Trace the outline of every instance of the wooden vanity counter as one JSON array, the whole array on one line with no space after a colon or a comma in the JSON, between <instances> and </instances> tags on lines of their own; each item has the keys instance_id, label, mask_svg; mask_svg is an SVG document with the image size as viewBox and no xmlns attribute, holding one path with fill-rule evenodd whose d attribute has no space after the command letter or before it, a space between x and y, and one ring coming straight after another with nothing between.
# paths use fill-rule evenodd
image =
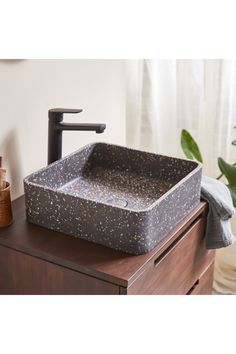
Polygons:
<instances>
[{"instance_id":1,"label":"wooden vanity counter","mask_svg":"<svg viewBox=\"0 0 236 354\"><path fill-rule=\"evenodd\" d=\"M192 212L163 240L149 253L142 255L136 256L117 251L80 239L33 225L26 221L24 198L23 196L13 202L13 209L14 223L7 228L0 229L0 294L116 294L211 294L213 274L214 251L206 251L204 241L207 212L207 204L203 202Z\"/></svg>"}]
</instances>

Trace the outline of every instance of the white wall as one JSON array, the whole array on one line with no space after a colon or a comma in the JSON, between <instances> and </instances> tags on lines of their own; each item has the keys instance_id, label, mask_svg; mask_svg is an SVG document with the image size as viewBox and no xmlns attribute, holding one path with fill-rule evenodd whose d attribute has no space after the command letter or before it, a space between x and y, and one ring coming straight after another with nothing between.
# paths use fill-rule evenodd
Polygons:
<instances>
[{"instance_id":1,"label":"white wall","mask_svg":"<svg viewBox=\"0 0 236 354\"><path fill-rule=\"evenodd\" d=\"M10 61L0 60L0 153L3 157L8 179L12 185L12 200L23 193L23 178L30 173L46 165L47 159L47 110L54 107L81 108L85 111L77 115L68 116L66 120L82 122L103 122L107 124L107 128L104 133L98 135L93 132L64 132L63 154L67 154L90 142L97 141L105 141L125 145L125 64L123 60L14 60Z\"/></svg>"}]
</instances>

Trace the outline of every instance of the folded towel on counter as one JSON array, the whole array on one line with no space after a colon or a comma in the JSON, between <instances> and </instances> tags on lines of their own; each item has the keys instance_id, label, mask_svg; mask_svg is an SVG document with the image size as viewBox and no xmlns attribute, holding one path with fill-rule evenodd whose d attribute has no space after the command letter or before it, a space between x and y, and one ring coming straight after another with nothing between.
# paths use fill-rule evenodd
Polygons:
<instances>
[{"instance_id":1,"label":"folded towel on counter","mask_svg":"<svg viewBox=\"0 0 236 354\"><path fill-rule=\"evenodd\" d=\"M234 243L236 239L232 233L231 228L230 219L233 215L235 211L232 201L231 195L227 187L223 183L219 181L206 176L202 176L201 187L201 198L207 201L209 205L209 210L207 220L206 234L205 241L207 249L214 249L219 248L226 247Z\"/></svg>"}]
</instances>

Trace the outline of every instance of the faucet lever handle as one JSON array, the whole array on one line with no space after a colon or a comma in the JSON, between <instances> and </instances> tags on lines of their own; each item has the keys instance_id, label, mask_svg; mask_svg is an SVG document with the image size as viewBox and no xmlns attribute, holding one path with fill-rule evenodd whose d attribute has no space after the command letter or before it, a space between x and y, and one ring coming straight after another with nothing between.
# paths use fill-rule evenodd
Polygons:
<instances>
[{"instance_id":1,"label":"faucet lever handle","mask_svg":"<svg viewBox=\"0 0 236 354\"><path fill-rule=\"evenodd\" d=\"M76 109L58 108L53 108L48 111L48 115L49 119L53 119L56 122L61 122L63 119L63 114L66 113L74 114L79 113L83 111L82 109Z\"/></svg>"}]
</instances>

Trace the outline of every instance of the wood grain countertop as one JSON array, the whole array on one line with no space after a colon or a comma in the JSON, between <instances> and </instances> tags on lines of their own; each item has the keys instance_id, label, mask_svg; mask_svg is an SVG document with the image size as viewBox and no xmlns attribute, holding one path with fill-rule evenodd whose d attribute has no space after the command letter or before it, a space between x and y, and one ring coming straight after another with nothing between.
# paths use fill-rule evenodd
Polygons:
<instances>
[{"instance_id":1,"label":"wood grain countertop","mask_svg":"<svg viewBox=\"0 0 236 354\"><path fill-rule=\"evenodd\" d=\"M25 214L25 204L24 195L13 202L13 212L14 220L12 225L6 228L0 230L0 245L13 249L58 265L114 283L118 284L125 287L130 286L137 277L145 270L149 263L158 257L176 239L184 232L199 215L203 213L207 206L206 202L200 202L198 206L175 227L152 251L146 254L136 256L113 250L103 246L77 238L61 233L53 231L28 223Z\"/></svg>"}]
</instances>

